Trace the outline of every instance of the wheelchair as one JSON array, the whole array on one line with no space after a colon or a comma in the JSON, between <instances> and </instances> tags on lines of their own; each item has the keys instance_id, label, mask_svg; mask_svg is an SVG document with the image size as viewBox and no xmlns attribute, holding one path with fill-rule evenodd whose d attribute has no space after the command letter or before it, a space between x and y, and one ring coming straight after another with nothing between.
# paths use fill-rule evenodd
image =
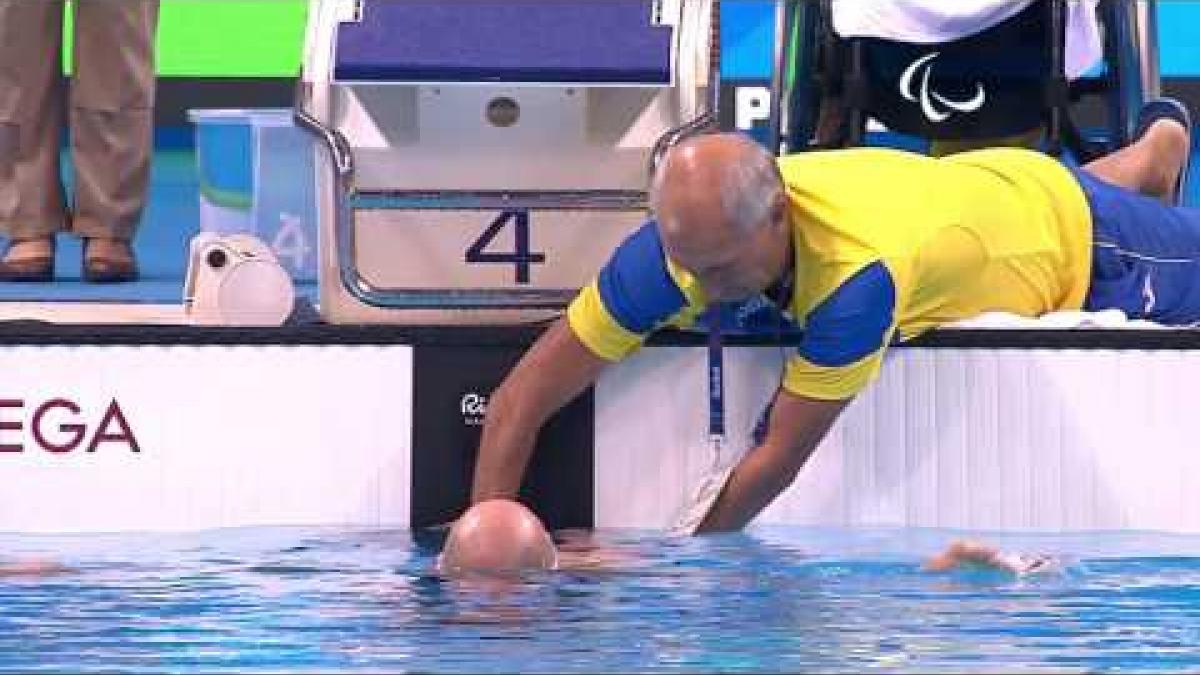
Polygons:
<instances>
[{"instance_id":1,"label":"wheelchair","mask_svg":"<svg viewBox=\"0 0 1200 675\"><path fill-rule=\"evenodd\" d=\"M1058 157L1066 150L1082 163L1129 143L1136 124L1136 114L1145 100L1159 94L1155 0L1101 0L1097 13L1103 37L1103 59L1098 71L1069 82L1065 73L1067 0L1036 0L1018 14L973 35L935 45L906 43L867 37L840 37L832 30L832 0L783 0L776 71L785 73L779 98L782 112L774 140L782 152L863 145L871 118L891 131L935 142L980 142L1041 130L1043 150ZM822 109L834 111L835 125L822 124ZM1086 133L1078 120L1089 120Z\"/></svg>"}]
</instances>

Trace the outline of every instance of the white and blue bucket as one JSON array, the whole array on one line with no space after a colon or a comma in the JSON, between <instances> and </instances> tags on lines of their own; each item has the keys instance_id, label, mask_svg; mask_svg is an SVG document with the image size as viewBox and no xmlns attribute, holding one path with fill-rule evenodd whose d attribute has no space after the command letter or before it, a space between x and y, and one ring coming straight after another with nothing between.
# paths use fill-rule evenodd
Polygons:
<instances>
[{"instance_id":1,"label":"white and blue bucket","mask_svg":"<svg viewBox=\"0 0 1200 675\"><path fill-rule=\"evenodd\" d=\"M195 127L196 153L200 192L200 230L219 234L250 233L267 242L296 282L314 282L318 277L318 234L315 197L314 144L310 136L293 123L292 109L195 109L188 112Z\"/></svg>"}]
</instances>

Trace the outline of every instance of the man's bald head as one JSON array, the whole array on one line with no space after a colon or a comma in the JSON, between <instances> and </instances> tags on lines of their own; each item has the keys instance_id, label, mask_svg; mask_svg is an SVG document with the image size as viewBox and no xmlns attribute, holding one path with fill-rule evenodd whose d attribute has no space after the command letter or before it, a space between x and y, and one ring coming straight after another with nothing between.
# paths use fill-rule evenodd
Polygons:
<instances>
[{"instance_id":1,"label":"man's bald head","mask_svg":"<svg viewBox=\"0 0 1200 675\"><path fill-rule=\"evenodd\" d=\"M724 133L700 135L690 138L673 147L664 157L656 172L651 190L651 203L665 234L678 234L692 225L724 226L744 234L765 222L775 204L783 200L784 185L775 159L763 146L742 134Z\"/></svg>"},{"instance_id":2,"label":"man's bald head","mask_svg":"<svg viewBox=\"0 0 1200 675\"><path fill-rule=\"evenodd\" d=\"M651 202L668 255L704 281L704 272L710 269L723 270L738 278L729 288L731 294L762 289L733 287L760 285L752 267L777 263L766 260L768 249L787 243L779 236L748 243L773 227L780 236L786 231L786 196L784 184L775 157L759 144L743 134L723 133L692 137L675 146L665 155L656 172L651 188ZM713 288L721 285L721 279L709 279ZM759 250L746 250L747 245ZM780 272L771 269L772 276Z\"/></svg>"},{"instance_id":3,"label":"man's bald head","mask_svg":"<svg viewBox=\"0 0 1200 675\"><path fill-rule=\"evenodd\" d=\"M509 574L527 570L552 569L557 565L557 551L553 541L538 517L522 504L509 500L498 499L481 502L473 506L457 520L450 532L439 560L440 571L446 574Z\"/></svg>"}]
</instances>

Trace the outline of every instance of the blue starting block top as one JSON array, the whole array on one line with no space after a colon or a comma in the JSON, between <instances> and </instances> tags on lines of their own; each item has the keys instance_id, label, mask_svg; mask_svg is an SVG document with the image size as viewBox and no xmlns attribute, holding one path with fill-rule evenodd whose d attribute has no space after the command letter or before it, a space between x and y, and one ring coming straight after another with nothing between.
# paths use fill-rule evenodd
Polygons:
<instances>
[{"instance_id":1,"label":"blue starting block top","mask_svg":"<svg viewBox=\"0 0 1200 675\"><path fill-rule=\"evenodd\" d=\"M365 0L361 22L342 24L338 31L334 77L336 81L415 82L487 82L669 85L672 81L671 58L672 28L651 24L653 0Z\"/></svg>"}]
</instances>

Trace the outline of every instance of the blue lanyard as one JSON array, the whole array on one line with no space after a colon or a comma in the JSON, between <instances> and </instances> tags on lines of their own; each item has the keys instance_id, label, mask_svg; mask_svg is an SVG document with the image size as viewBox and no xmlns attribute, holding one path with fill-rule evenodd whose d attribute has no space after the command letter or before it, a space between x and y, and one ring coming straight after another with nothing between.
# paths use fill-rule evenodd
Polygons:
<instances>
[{"instance_id":1,"label":"blue lanyard","mask_svg":"<svg viewBox=\"0 0 1200 675\"><path fill-rule=\"evenodd\" d=\"M724 391L724 370L721 331L721 315L719 306L715 305L710 309L710 322L708 338L708 362L707 373L708 385L709 431L710 441L718 452L724 441L726 433Z\"/></svg>"}]
</instances>

